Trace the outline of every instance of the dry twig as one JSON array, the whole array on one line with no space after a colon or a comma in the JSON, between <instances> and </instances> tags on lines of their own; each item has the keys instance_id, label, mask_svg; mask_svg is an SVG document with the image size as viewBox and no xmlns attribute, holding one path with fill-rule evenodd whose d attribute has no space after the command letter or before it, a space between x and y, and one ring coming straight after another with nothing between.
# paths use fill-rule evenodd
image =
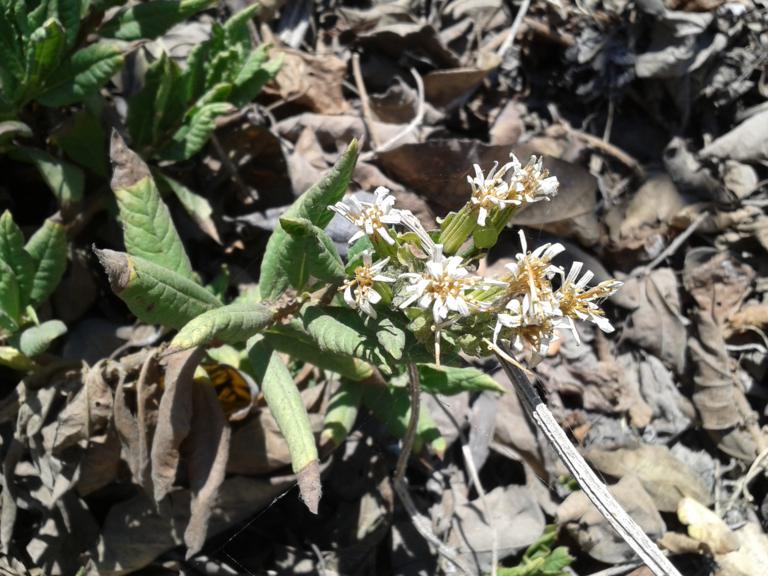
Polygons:
<instances>
[{"instance_id":1,"label":"dry twig","mask_svg":"<svg viewBox=\"0 0 768 576\"><path fill-rule=\"evenodd\" d=\"M353 74L361 102L363 118L369 137L374 148L379 148L380 140L375 127L373 114L370 106L370 102L366 88L363 79L360 64L360 57L358 53L353 53L352 58L352 68Z\"/></svg>"}]
</instances>

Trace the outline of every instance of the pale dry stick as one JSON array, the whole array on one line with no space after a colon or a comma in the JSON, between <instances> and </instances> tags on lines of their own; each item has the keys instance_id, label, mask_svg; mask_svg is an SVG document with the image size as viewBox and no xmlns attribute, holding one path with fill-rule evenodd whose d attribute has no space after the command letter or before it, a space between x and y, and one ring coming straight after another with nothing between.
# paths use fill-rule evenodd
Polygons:
<instances>
[{"instance_id":1,"label":"pale dry stick","mask_svg":"<svg viewBox=\"0 0 768 576\"><path fill-rule=\"evenodd\" d=\"M710 214L703 212L696 217L682 233L678 236L655 258L647 265L639 268L634 271L632 275L638 276L647 274L660 264L665 259L675 253L696 230Z\"/></svg>"},{"instance_id":2,"label":"pale dry stick","mask_svg":"<svg viewBox=\"0 0 768 576\"><path fill-rule=\"evenodd\" d=\"M367 91L363 79L360 64L360 58L359 54L355 52L352 56L352 68L353 74L361 102L363 119L367 129L368 135L374 148L378 148L380 141L376 128L374 124L374 120Z\"/></svg>"},{"instance_id":3,"label":"pale dry stick","mask_svg":"<svg viewBox=\"0 0 768 576\"><path fill-rule=\"evenodd\" d=\"M514 19L508 35L503 43L498 49L497 54L502 60L505 55L512 47L521 25L530 6L530 0L523 0Z\"/></svg>"},{"instance_id":4,"label":"pale dry stick","mask_svg":"<svg viewBox=\"0 0 768 576\"><path fill-rule=\"evenodd\" d=\"M421 77L415 69L411 67L410 71L415 81L417 87L418 101L417 113L405 128L384 143L373 150L360 155L360 161L369 161L379 153L387 151L407 135L418 128L423 121L425 110L425 93L423 81Z\"/></svg>"},{"instance_id":5,"label":"pale dry stick","mask_svg":"<svg viewBox=\"0 0 768 576\"><path fill-rule=\"evenodd\" d=\"M491 563L492 567L490 576L497 576L498 556L498 535L495 524L487 503L486 497L486 493L482 485L465 435L458 422L448 408L436 398L437 403L456 428L461 446L462 455L471 478L472 482L476 487L486 519L486 523L491 531L492 542L491 557Z\"/></svg>"},{"instance_id":6,"label":"pale dry stick","mask_svg":"<svg viewBox=\"0 0 768 576\"><path fill-rule=\"evenodd\" d=\"M421 536L437 550L438 554L450 562L464 575L468 576L472 574L458 557L456 553L447 547L432 531L429 520L418 511L409 493L408 488L404 480L407 465L416 436L420 409L420 396L421 390L418 370L415 364L409 362L408 367L411 411L407 429L403 441L402 449L397 462L393 483L396 491L414 526Z\"/></svg>"},{"instance_id":7,"label":"pale dry stick","mask_svg":"<svg viewBox=\"0 0 768 576\"><path fill-rule=\"evenodd\" d=\"M488 342L512 383L529 417L548 440L560 459L576 480L584 493L601 514L648 567L655 576L683 576L622 507L608 490L606 486L596 475L568 438L532 384L518 367L515 360L493 343Z\"/></svg>"}]
</instances>

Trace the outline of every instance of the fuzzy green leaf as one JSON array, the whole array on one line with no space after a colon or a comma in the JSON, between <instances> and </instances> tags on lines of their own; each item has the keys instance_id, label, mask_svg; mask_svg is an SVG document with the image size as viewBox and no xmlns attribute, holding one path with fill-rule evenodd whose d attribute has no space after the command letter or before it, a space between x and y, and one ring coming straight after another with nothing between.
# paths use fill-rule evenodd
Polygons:
<instances>
[{"instance_id":1,"label":"fuzzy green leaf","mask_svg":"<svg viewBox=\"0 0 768 576\"><path fill-rule=\"evenodd\" d=\"M31 163L36 167L44 181L57 199L62 208L66 209L82 200L85 178L82 169L68 162L58 159L39 149L24 147L17 147L9 155L15 159Z\"/></svg>"},{"instance_id":2,"label":"fuzzy green leaf","mask_svg":"<svg viewBox=\"0 0 768 576\"><path fill-rule=\"evenodd\" d=\"M284 246L286 261L292 263L287 269L289 284L299 292L307 287L308 281L312 278L331 283L339 282L345 278L345 272L344 267L333 242L322 229L312 224L308 219L284 217L280 219L280 226L290 235Z\"/></svg>"},{"instance_id":3,"label":"fuzzy green leaf","mask_svg":"<svg viewBox=\"0 0 768 576\"><path fill-rule=\"evenodd\" d=\"M274 312L269 306L262 304L231 304L204 313L186 324L173 339L170 346L174 348L188 348L206 345L213 341L220 341L233 344L247 341L252 336L268 327L273 322Z\"/></svg>"},{"instance_id":4,"label":"fuzzy green leaf","mask_svg":"<svg viewBox=\"0 0 768 576\"><path fill-rule=\"evenodd\" d=\"M58 285L66 269L67 263L67 242L66 233L63 225L48 218L44 223L33 235L24 247L31 257L33 262L31 287L30 292L30 304L36 306L46 301Z\"/></svg>"},{"instance_id":5,"label":"fuzzy green leaf","mask_svg":"<svg viewBox=\"0 0 768 576\"><path fill-rule=\"evenodd\" d=\"M123 52L117 44L109 42L100 42L88 46L76 52L46 82L47 89L36 99L46 106L57 107L68 105L78 102L99 89L122 67L124 59Z\"/></svg>"},{"instance_id":6,"label":"fuzzy green leaf","mask_svg":"<svg viewBox=\"0 0 768 576\"><path fill-rule=\"evenodd\" d=\"M80 26L80 21L87 6L88 0L48 0L48 16L56 18L62 25L65 32L66 44L69 48L75 43Z\"/></svg>"},{"instance_id":7,"label":"fuzzy green leaf","mask_svg":"<svg viewBox=\"0 0 768 576\"><path fill-rule=\"evenodd\" d=\"M257 50L252 52L243 64L234 81L235 87L231 96L231 101L238 107L245 106L253 100L267 83L276 77L282 66L284 59L282 54L275 58L265 62L266 54L268 46L260 46Z\"/></svg>"},{"instance_id":8,"label":"fuzzy green leaf","mask_svg":"<svg viewBox=\"0 0 768 576\"><path fill-rule=\"evenodd\" d=\"M309 510L316 514L320 496L320 481L317 450L308 415L298 390L289 371L276 352L269 348L259 336L248 341L248 355L255 374L255 379L260 386L272 414L288 446L291 457L293 471L299 475L298 482L302 497Z\"/></svg>"},{"instance_id":9,"label":"fuzzy green leaf","mask_svg":"<svg viewBox=\"0 0 768 576\"><path fill-rule=\"evenodd\" d=\"M331 396L327 411L325 416L323 430L321 434L320 444L324 445L330 441L333 447L339 447L351 432L356 421L363 392L363 386L355 383L343 382L335 393Z\"/></svg>"},{"instance_id":10,"label":"fuzzy green leaf","mask_svg":"<svg viewBox=\"0 0 768 576\"><path fill-rule=\"evenodd\" d=\"M24 372L32 370L35 366L35 363L29 358L16 348L11 346L0 346L0 365L8 367L15 370Z\"/></svg>"},{"instance_id":11,"label":"fuzzy green leaf","mask_svg":"<svg viewBox=\"0 0 768 576\"><path fill-rule=\"evenodd\" d=\"M141 158L127 147L118 133L113 131L110 155L114 169L111 185L117 200L123 227L125 245L128 253L159 265L191 280L196 281L189 259L174 225L167 207L163 201L147 166Z\"/></svg>"},{"instance_id":12,"label":"fuzzy green leaf","mask_svg":"<svg viewBox=\"0 0 768 576\"><path fill-rule=\"evenodd\" d=\"M109 166L107 150L107 134L101 121L93 114L86 110L82 110L67 118L50 136L50 141L63 150L66 156L73 161L87 168L99 176L106 179L109 174Z\"/></svg>"},{"instance_id":13,"label":"fuzzy green leaf","mask_svg":"<svg viewBox=\"0 0 768 576\"><path fill-rule=\"evenodd\" d=\"M293 358L316 366L322 369L331 371L354 381L360 381L369 378L373 373L373 366L359 359L349 355L337 354L321 349L308 334L292 325L275 327L265 334L265 339L271 347L289 355Z\"/></svg>"},{"instance_id":14,"label":"fuzzy green leaf","mask_svg":"<svg viewBox=\"0 0 768 576\"><path fill-rule=\"evenodd\" d=\"M24 238L22 232L15 223L10 212L6 210L0 217L0 260L4 261L13 272L18 285L20 310L24 309L29 302L30 293L33 279L33 260L24 248Z\"/></svg>"},{"instance_id":15,"label":"fuzzy green leaf","mask_svg":"<svg viewBox=\"0 0 768 576\"><path fill-rule=\"evenodd\" d=\"M213 213L213 209L207 198L194 192L180 182L167 176L158 170L151 170L159 186L164 186L175 195L187 213L198 226L201 230L218 243L222 244L219 235L212 217Z\"/></svg>"},{"instance_id":16,"label":"fuzzy green leaf","mask_svg":"<svg viewBox=\"0 0 768 576\"><path fill-rule=\"evenodd\" d=\"M204 105L197 110L172 137L172 143L158 155L165 160L181 161L187 160L202 150L215 130L215 122L217 117L232 112L235 108L227 102L216 102Z\"/></svg>"},{"instance_id":17,"label":"fuzzy green leaf","mask_svg":"<svg viewBox=\"0 0 768 576\"><path fill-rule=\"evenodd\" d=\"M17 96L16 100L22 103L35 94L42 88L47 77L59 65L65 49L65 36L63 27L57 20L50 18L31 34L27 43L24 76L20 86L21 93Z\"/></svg>"},{"instance_id":18,"label":"fuzzy green leaf","mask_svg":"<svg viewBox=\"0 0 768 576\"><path fill-rule=\"evenodd\" d=\"M0 80L2 84L3 91L7 97L15 93L18 83L22 79L24 72L23 44L17 32L9 13L0 7L0 60L2 64L0 67Z\"/></svg>"},{"instance_id":19,"label":"fuzzy green leaf","mask_svg":"<svg viewBox=\"0 0 768 576\"><path fill-rule=\"evenodd\" d=\"M331 170L316 184L298 198L283 216L287 218L304 218L323 230L334 216L328 207L341 199L348 186L358 155L358 142L353 140ZM290 235L279 225L270 236L261 266L260 289L264 298L276 300L288 286L291 262L285 259L289 249Z\"/></svg>"},{"instance_id":20,"label":"fuzzy green leaf","mask_svg":"<svg viewBox=\"0 0 768 576\"><path fill-rule=\"evenodd\" d=\"M386 388L365 387L363 394L363 402L394 436L401 438L405 435L410 418L411 410L409 391L405 388L390 386ZM440 456L445 452L446 443L428 411L422 406L419 414L416 438L414 444L414 452L419 453L424 446L429 446L434 453Z\"/></svg>"},{"instance_id":21,"label":"fuzzy green leaf","mask_svg":"<svg viewBox=\"0 0 768 576\"><path fill-rule=\"evenodd\" d=\"M0 152L5 147L11 143L14 138L18 137L29 138L34 137L31 129L28 125L18 121L9 120L7 121L0 122Z\"/></svg>"},{"instance_id":22,"label":"fuzzy green leaf","mask_svg":"<svg viewBox=\"0 0 768 576\"><path fill-rule=\"evenodd\" d=\"M418 368L422 387L429 392L446 395L454 395L466 391L472 392L477 391L490 391L504 393L505 389L490 376L479 370L471 367L463 368L444 366L438 366L434 364L420 364Z\"/></svg>"},{"instance_id":23,"label":"fuzzy green leaf","mask_svg":"<svg viewBox=\"0 0 768 576\"><path fill-rule=\"evenodd\" d=\"M221 302L212 294L197 283L168 269L138 257L110 250L94 250L106 272L112 289L126 304L135 316L146 323L160 324L172 328L178 329L205 312L222 306Z\"/></svg>"},{"instance_id":24,"label":"fuzzy green leaf","mask_svg":"<svg viewBox=\"0 0 768 576\"><path fill-rule=\"evenodd\" d=\"M22 353L31 358L43 353L47 350L55 339L67 332L67 328L65 324L58 320L50 320L39 325L28 328L21 333L19 340L19 348Z\"/></svg>"},{"instance_id":25,"label":"fuzzy green leaf","mask_svg":"<svg viewBox=\"0 0 768 576\"><path fill-rule=\"evenodd\" d=\"M9 333L14 333L18 328L21 310L19 286L14 271L4 260L0 259L0 329L4 330Z\"/></svg>"},{"instance_id":26,"label":"fuzzy green leaf","mask_svg":"<svg viewBox=\"0 0 768 576\"><path fill-rule=\"evenodd\" d=\"M198 12L214 6L218 0L152 0L152 1L134 5L122 11L102 27L100 31L103 36L117 38L123 40L153 39L161 35L173 26L185 20Z\"/></svg>"}]
</instances>

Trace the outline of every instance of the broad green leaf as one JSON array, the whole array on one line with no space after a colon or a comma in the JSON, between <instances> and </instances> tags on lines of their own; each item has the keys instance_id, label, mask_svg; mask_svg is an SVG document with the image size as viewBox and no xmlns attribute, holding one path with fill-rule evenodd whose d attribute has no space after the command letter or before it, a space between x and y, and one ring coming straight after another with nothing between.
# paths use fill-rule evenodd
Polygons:
<instances>
[{"instance_id":1,"label":"broad green leaf","mask_svg":"<svg viewBox=\"0 0 768 576\"><path fill-rule=\"evenodd\" d=\"M47 219L28 241L25 248L33 260L32 279L30 294L30 305L36 306L46 301L58 285L66 269L67 263L67 241L65 229L61 223Z\"/></svg>"},{"instance_id":2,"label":"broad green leaf","mask_svg":"<svg viewBox=\"0 0 768 576\"><path fill-rule=\"evenodd\" d=\"M126 304L135 316L146 323L160 324L177 330L204 312L223 306L221 302L207 290L195 282L168 269L138 257L110 250L98 250L94 250L106 272L112 289Z\"/></svg>"},{"instance_id":3,"label":"broad green leaf","mask_svg":"<svg viewBox=\"0 0 768 576\"><path fill-rule=\"evenodd\" d=\"M248 23L261 11L261 5L258 3L253 3L230 17L223 26L223 31L228 43L232 45L238 44L247 50L251 45L251 40L248 28Z\"/></svg>"},{"instance_id":4,"label":"broad green leaf","mask_svg":"<svg viewBox=\"0 0 768 576\"><path fill-rule=\"evenodd\" d=\"M33 262L31 257L24 248L24 238L22 232L15 223L10 212L6 210L0 217L0 260L4 261L13 272L18 285L20 310L24 309L29 302L30 292L33 280Z\"/></svg>"},{"instance_id":5,"label":"broad green leaf","mask_svg":"<svg viewBox=\"0 0 768 576\"><path fill-rule=\"evenodd\" d=\"M151 170L159 186L164 186L175 195L187 213L198 226L201 230L218 243L222 244L214 222L212 218L213 210L210 203L205 197L194 192L180 182L174 179L169 177L159 170Z\"/></svg>"},{"instance_id":6,"label":"broad green leaf","mask_svg":"<svg viewBox=\"0 0 768 576\"><path fill-rule=\"evenodd\" d=\"M444 366L438 366L434 364L418 364L421 385L424 389L436 394L453 395L466 391L490 391L503 393L507 390L490 376L479 370L471 367L463 368Z\"/></svg>"},{"instance_id":7,"label":"broad green leaf","mask_svg":"<svg viewBox=\"0 0 768 576\"><path fill-rule=\"evenodd\" d=\"M231 304L204 313L187 323L172 340L170 346L174 348L188 348L205 345L215 341L219 341L232 344L244 342L257 333L262 331L272 323L275 313L273 309L263 304Z\"/></svg>"},{"instance_id":8,"label":"broad green leaf","mask_svg":"<svg viewBox=\"0 0 768 576\"><path fill-rule=\"evenodd\" d=\"M79 30L81 17L83 16L87 5L87 0L48 0L48 16L57 19L64 28L67 48L73 46Z\"/></svg>"},{"instance_id":9,"label":"broad green leaf","mask_svg":"<svg viewBox=\"0 0 768 576\"><path fill-rule=\"evenodd\" d=\"M89 111L82 110L67 118L50 136L50 141L63 150L68 158L93 172L100 177L107 178L109 174L109 166L107 150L107 134L101 121Z\"/></svg>"},{"instance_id":10,"label":"broad green leaf","mask_svg":"<svg viewBox=\"0 0 768 576\"><path fill-rule=\"evenodd\" d=\"M161 35L173 26L200 12L217 4L217 0L154 0L134 5L122 11L100 29L101 36L118 38L124 40L153 39Z\"/></svg>"},{"instance_id":11,"label":"broad green leaf","mask_svg":"<svg viewBox=\"0 0 768 576\"><path fill-rule=\"evenodd\" d=\"M406 347L406 332L394 322L391 318L384 317L380 317L375 323L375 333L376 339L383 350L395 360L402 360ZM373 323L373 320L369 321Z\"/></svg>"},{"instance_id":12,"label":"broad green leaf","mask_svg":"<svg viewBox=\"0 0 768 576\"><path fill-rule=\"evenodd\" d=\"M65 39L63 26L57 20L48 18L43 25L32 33L27 43L24 76L20 87L21 93L15 98L18 102L22 103L35 94L42 88L47 77L59 65L65 49Z\"/></svg>"},{"instance_id":13,"label":"broad green leaf","mask_svg":"<svg viewBox=\"0 0 768 576\"><path fill-rule=\"evenodd\" d=\"M34 164L45 182L56 198L63 210L67 209L82 200L85 179L82 170L78 167L70 163L54 157L42 150L26 147L17 147L12 150L10 156L16 159Z\"/></svg>"},{"instance_id":14,"label":"broad green leaf","mask_svg":"<svg viewBox=\"0 0 768 576\"><path fill-rule=\"evenodd\" d=\"M339 282L345 278L345 272L344 267L333 242L322 229L312 224L308 219L282 217L279 224L289 235L289 239L285 242L284 247L286 261L291 263L287 270L287 277L292 287L299 291L307 287L308 281L312 278L331 283Z\"/></svg>"},{"instance_id":15,"label":"broad green leaf","mask_svg":"<svg viewBox=\"0 0 768 576\"><path fill-rule=\"evenodd\" d=\"M322 369L337 373L353 381L361 381L371 377L373 373L373 366L353 356L329 352L320 348L309 335L293 326L280 326L270 329L264 337L271 347L289 355L293 358L316 366Z\"/></svg>"},{"instance_id":16,"label":"broad green leaf","mask_svg":"<svg viewBox=\"0 0 768 576\"><path fill-rule=\"evenodd\" d=\"M21 333L19 340L19 348L22 353L31 358L43 353L47 350L55 339L67 332L67 328L65 324L58 320L50 320L39 325L28 328Z\"/></svg>"},{"instance_id":17,"label":"broad green leaf","mask_svg":"<svg viewBox=\"0 0 768 576\"><path fill-rule=\"evenodd\" d=\"M32 370L35 366L34 362L19 350L11 346L0 346L0 365L8 367L15 370L24 372Z\"/></svg>"},{"instance_id":18,"label":"broad green leaf","mask_svg":"<svg viewBox=\"0 0 768 576\"><path fill-rule=\"evenodd\" d=\"M331 397L325 417L323 429L320 439L320 444L323 445L329 442L335 447L340 446L351 432L356 421L363 392L363 385L343 381L339 388Z\"/></svg>"},{"instance_id":19,"label":"broad green leaf","mask_svg":"<svg viewBox=\"0 0 768 576\"><path fill-rule=\"evenodd\" d=\"M255 374L255 379L260 386L267 404L288 446L291 457L293 470L298 476L298 482L302 497L309 510L316 514L320 498L321 491L317 449L307 413L298 390L290 373L276 352L269 348L259 336L248 341L248 353L250 362Z\"/></svg>"},{"instance_id":20,"label":"broad green leaf","mask_svg":"<svg viewBox=\"0 0 768 576\"><path fill-rule=\"evenodd\" d=\"M398 438L404 437L410 419L411 411L409 391L405 388L390 386L386 388L364 387L363 396L363 402L379 420L383 422L390 432ZM446 448L446 443L440 432L426 408L422 406L419 414L416 438L414 444L414 452L418 453L426 445L441 458Z\"/></svg>"},{"instance_id":21,"label":"broad green leaf","mask_svg":"<svg viewBox=\"0 0 768 576\"><path fill-rule=\"evenodd\" d=\"M187 160L202 150L214 132L216 117L232 112L234 108L231 104L224 102L215 102L201 107L191 118L187 119L182 127L172 136L172 143L159 154L163 159L177 161Z\"/></svg>"},{"instance_id":22,"label":"broad green leaf","mask_svg":"<svg viewBox=\"0 0 768 576\"><path fill-rule=\"evenodd\" d=\"M383 370L388 371L389 359L385 356L375 333L354 310L344 307L308 307L303 311L302 320L306 331L321 350L327 352L355 357L380 366Z\"/></svg>"},{"instance_id":23,"label":"broad green leaf","mask_svg":"<svg viewBox=\"0 0 768 576\"><path fill-rule=\"evenodd\" d=\"M287 218L305 218L321 229L325 228L334 215L327 207L340 200L346 190L358 156L358 140L353 140L334 166L321 180L298 198L283 216ZM293 264L286 259L286 244L290 242L290 237L279 225L270 236L261 266L260 289L264 298L272 300L278 298L288 286L289 269Z\"/></svg>"},{"instance_id":24,"label":"broad green leaf","mask_svg":"<svg viewBox=\"0 0 768 576\"><path fill-rule=\"evenodd\" d=\"M0 328L9 333L15 332L18 328L21 309L19 287L14 271L4 260L0 259Z\"/></svg>"},{"instance_id":25,"label":"broad green leaf","mask_svg":"<svg viewBox=\"0 0 768 576\"><path fill-rule=\"evenodd\" d=\"M230 84L237 74L240 64L240 52L234 47L227 47L224 49L210 53L210 59L205 64L205 85L207 90L220 83Z\"/></svg>"},{"instance_id":26,"label":"broad green leaf","mask_svg":"<svg viewBox=\"0 0 768 576\"><path fill-rule=\"evenodd\" d=\"M118 133L113 131L110 155L113 166L112 189L117 199L127 252L170 270L193 281L197 281L189 259L174 225L167 207L163 201L147 166L139 156L128 148Z\"/></svg>"},{"instance_id":27,"label":"broad green leaf","mask_svg":"<svg viewBox=\"0 0 768 576\"><path fill-rule=\"evenodd\" d=\"M78 102L100 88L122 67L124 58L122 49L116 43L108 42L98 42L75 52L46 82L47 90L37 97L38 101L47 106L56 107L64 106Z\"/></svg>"}]
</instances>

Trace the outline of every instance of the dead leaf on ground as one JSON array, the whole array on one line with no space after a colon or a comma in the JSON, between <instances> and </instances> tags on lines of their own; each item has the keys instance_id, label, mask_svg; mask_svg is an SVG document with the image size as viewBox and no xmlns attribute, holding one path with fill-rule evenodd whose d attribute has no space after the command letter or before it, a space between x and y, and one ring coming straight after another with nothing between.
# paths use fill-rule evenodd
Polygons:
<instances>
[{"instance_id":1,"label":"dead leaf on ground","mask_svg":"<svg viewBox=\"0 0 768 576\"><path fill-rule=\"evenodd\" d=\"M687 526L689 536L706 545L713 554L724 554L737 550L739 546L738 539L725 523L723 519L694 498L687 497L681 499L677 507L677 514L680 521Z\"/></svg>"}]
</instances>

